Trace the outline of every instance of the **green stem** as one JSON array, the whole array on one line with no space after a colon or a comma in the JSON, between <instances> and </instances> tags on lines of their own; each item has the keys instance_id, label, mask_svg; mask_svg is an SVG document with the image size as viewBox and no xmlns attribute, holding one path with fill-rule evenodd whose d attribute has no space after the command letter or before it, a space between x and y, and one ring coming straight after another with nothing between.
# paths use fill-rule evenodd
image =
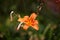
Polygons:
<instances>
[{"instance_id":1,"label":"green stem","mask_svg":"<svg viewBox=\"0 0 60 40\"><path fill-rule=\"evenodd\" d=\"M49 34L49 39L47 40L51 40L53 31L51 28Z\"/></svg>"},{"instance_id":2,"label":"green stem","mask_svg":"<svg viewBox=\"0 0 60 40\"><path fill-rule=\"evenodd\" d=\"M45 40L45 35L48 30L51 26L51 24L48 24L48 25L45 29L43 33L40 37L41 37L41 40Z\"/></svg>"},{"instance_id":3,"label":"green stem","mask_svg":"<svg viewBox=\"0 0 60 40\"><path fill-rule=\"evenodd\" d=\"M48 24L48 25L45 29L43 33L44 36L48 30L51 26L51 24Z\"/></svg>"}]
</instances>

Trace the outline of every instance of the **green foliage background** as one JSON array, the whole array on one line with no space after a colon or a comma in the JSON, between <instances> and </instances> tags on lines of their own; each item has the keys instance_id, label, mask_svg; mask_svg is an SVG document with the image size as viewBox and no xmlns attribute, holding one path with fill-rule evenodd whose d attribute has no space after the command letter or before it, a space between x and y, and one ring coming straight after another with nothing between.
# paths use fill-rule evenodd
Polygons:
<instances>
[{"instance_id":1,"label":"green foliage background","mask_svg":"<svg viewBox=\"0 0 60 40\"><path fill-rule=\"evenodd\" d=\"M54 12L50 11L52 10L48 8L45 2L44 4L42 0L37 1L39 0L0 0L0 40L60 40L60 15L55 15ZM37 31L31 28L30 28L26 31L21 28L19 28L21 29L17 31L16 29L19 23L18 21L17 23L17 19L18 19L16 15L15 14L17 14L17 13L21 15L23 17L25 15L29 15L33 12L36 12L37 10L37 6L40 6L41 3L43 3L41 11L38 12L39 14L37 18L37 19L39 22L39 30ZM12 10L16 13L14 14L13 13L13 20L11 23L10 18L10 13Z\"/></svg>"}]
</instances>

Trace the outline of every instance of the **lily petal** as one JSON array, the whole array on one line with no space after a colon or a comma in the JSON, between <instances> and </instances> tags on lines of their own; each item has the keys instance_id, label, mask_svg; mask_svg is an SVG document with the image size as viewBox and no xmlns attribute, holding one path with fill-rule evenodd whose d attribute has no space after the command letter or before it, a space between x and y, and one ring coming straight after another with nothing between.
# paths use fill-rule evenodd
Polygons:
<instances>
[{"instance_id":1,"label":"lily petal","mask_svg":"<svg viewBox=\"0 0 60 40\"><path fill-rule=\"evenodd\" d=\"M19 22L23 22L24 21L23 18L19 18L18 21Z\"/></svg>"},{"instance_id":2,"label":"lily petal","mask_svg":"<svg viewBox=\"0 0 60 40\"><path fill-rule=\"evenodd\" d=\"M38 24L38 21L36 20L35 19L34 24Z\"/></svg>"},{"instance_id":3,"label":"lily petal","mask_svg":"<svg viewBox=\"0 0 60 40\"><path fill-rule=\"evenodd\" d=\"M24 25L23 28L25 30L26 30L30 27L28 25Z\"/></svg>"},{"instance_id":4,"label":"lily petal","mask_svg":"<svg viewBox=\"0 0 60 40\"><path fill-rule=\"evenodd\" d=\"M24 16L24 19L25 21L29 19L29 16Z\"/></svg>"},{"instance_id":5,"label":"lily petal","mask_svg":"<svg viewBox=\"0 0 60 40\"><path fill-rule=\"evenodd\" d=\"M30 17L30 19L36 19L37 15L34 13L32 13Z\"/></svg>"},{"instance_id":6,"label":"lily petal","mask_svg":"<svg viewBox=\"0 0 60 40\"><path fill-rule=\"evenodd\" d=\"M39 29L38 25L35 25L31 27L35 29L35 30L39 30Z\"/></svg>"},{"instance_id":7,"label":"lily petal","mask_svg":"<svg viewBox=\"0 0 60 40\"><path fill-rule=\"evenodd\" d=\"M19 22L23 22L27 20L28 20L29 16L24 16L24 18L19 18L18 20Z\"/></svg>"}]
</instances>

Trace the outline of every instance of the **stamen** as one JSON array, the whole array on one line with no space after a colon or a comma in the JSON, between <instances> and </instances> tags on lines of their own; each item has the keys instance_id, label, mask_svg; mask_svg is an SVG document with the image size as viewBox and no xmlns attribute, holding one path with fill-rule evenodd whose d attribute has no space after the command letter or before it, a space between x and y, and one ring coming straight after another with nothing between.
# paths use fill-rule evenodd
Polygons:
<instances>
[{"instance_id":1,"label":"stamen","mask_svg":"<svg viewBox=\"0 0 60 40\"><path fill-rule=\"evenodd\" d=\"M11 21L13 21L12 15L14 12L15 11L11 11L10 16Z\"/></svg>"},{"instance_id":2,"label":"stamen","mask_svg":"<svg viewBox=\"0 0 60 40\"><path fill-rule=\"evenodd\" d=\"M18 18L22 18L21 17L18 13L17 16Z\"/></svg>"},{"instance_id":3,"label":"stamen","mask_svg":"<svg viewBox=\"0 0 60 40\"><path fill-rule=\"evenodd\" d=\"M21 26L23 22L19 23L19 24L17 28L18 31Z\"/></svg>"},{"instance_id":4,"label":"stamen","mask_svg":"<svg viewBox=\"0 0 60 40\"><path fill-rule=\"evenodd\" d=\"M41 6L39 9L39 12L42 8Z\"/></svg>"},{"instance_id":5,"label":"stamen","mask_svg":"<svg viewBox=\"0 0 60 40\"><path fill-rule=\"evenodd\" d=\"M38 15L41 10L43 6L43 3L42 3L38 6L37 7L37 13Z\"/></svg>"},{"instance_id":6,"label":"stamen","mask_svg":"<svg viewBox=\"0 0 60 40\"><path fill-rule=\"evenodd\" d=\"M14 11L11 11L10 16L10 20L13 21L13 14L19 18L22 17L18 14L15 14Z\"/></svg>"}]
</instances>

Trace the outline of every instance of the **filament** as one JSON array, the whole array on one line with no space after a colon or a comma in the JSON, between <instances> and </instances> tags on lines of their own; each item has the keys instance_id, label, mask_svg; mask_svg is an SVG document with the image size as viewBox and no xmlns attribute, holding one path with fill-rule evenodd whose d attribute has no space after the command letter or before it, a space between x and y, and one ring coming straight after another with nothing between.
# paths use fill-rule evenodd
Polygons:
<instances>
[{"instance_id":1,"label":"filament","mask_svg":"<svg viewBox=\"0 0 60 40\"><path fill-rule=\"evenodd\" d=\"M17 28L18 31L21 26L23 22L19 23L19 24Z\"/></svg>"}]
</instances>

